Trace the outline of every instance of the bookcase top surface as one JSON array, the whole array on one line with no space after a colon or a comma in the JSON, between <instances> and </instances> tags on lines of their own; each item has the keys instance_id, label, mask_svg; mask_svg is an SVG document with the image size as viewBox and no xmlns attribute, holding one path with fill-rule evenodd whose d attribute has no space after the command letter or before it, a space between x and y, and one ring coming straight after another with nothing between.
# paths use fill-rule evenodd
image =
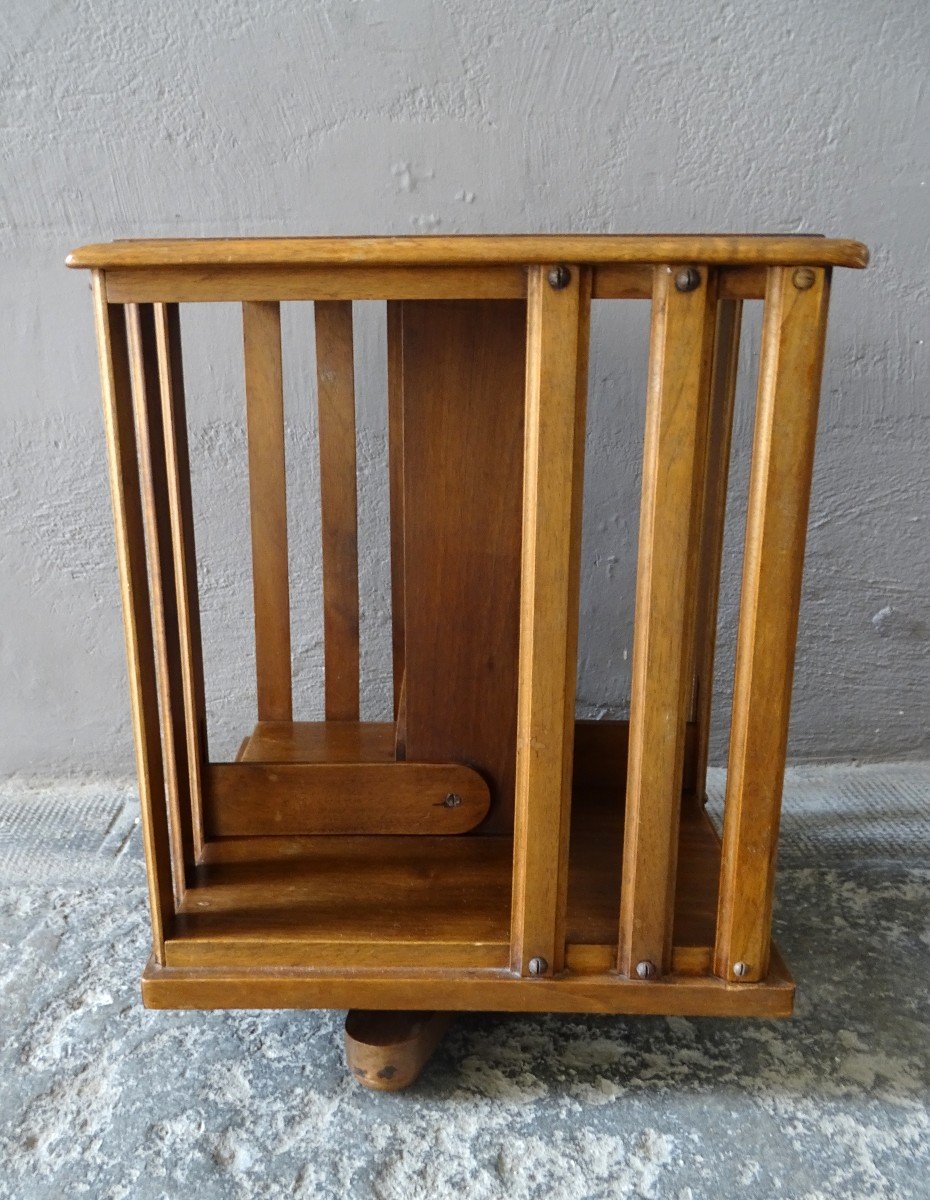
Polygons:
<instances>
[{"instance_id":1,"label":"bookcase top surface","mask_svg":"<svg viewBox=\"0 0 930 1200\"><path fill-rule=\"evenodd\" d=\"M698 263L728 265L836 266L862 268L868 263L868 249L861 242L810 235L707 234L559 235L502 235L224 238L196 239L131 239L81 246L66 257L68 267L109 270L131 268L290 266L430 267L565 263L590 264L655 264Z\"/></svg>"}]
</instances>

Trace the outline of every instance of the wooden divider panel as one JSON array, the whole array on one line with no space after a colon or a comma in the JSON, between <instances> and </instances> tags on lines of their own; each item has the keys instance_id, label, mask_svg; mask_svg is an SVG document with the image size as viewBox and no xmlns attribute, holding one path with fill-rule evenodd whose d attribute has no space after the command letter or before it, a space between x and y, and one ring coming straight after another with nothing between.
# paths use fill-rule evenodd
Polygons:
<instances>
[{"instance_id":1,"label":"wooden divider panel","mask_svg":"<svg viewBox=\"0 0 930 1200\"><path fill-rule=\"evenodd\" d=\"M483 831L507 832L512 825L516 722L526 304L521 301L477 302L404 302L400 307L402 414L404 664L399 737L408 761L461 762L479 769L492 787L492 809ZM398 317L392 323L392 357L397 355Z\"/></svg>"},{"instance_id":2,"label":"wooden divider panel","mask_svg":"<svg viewBox=\"0 0 930 1200\"><path fill-rule=\"evenodd\" d=\"M280 304L262 301L242 303L250 483L253 583L255 616L255 651L259 720L290 720L292 716L292 688L283 395L281 348Z\"/></svg>"},{"instance_id":3,"label":"wooden divider panel","mask_svg":"<svg viewBox=\"0 0 930 1200\"><path fill-rule=\"evenodd\" d=\"M765 978L769 968L772 896L810 490L829 293L829 272L807 268L771 268L765 305L747 522L725 810L715 969L724 978L749 982Z\"/></svg>"},{"instance_id":4,"label":"wooden divider panel","mask_svg":"<svg viewBox=\"0 0 930 1200\"><path fill-rule=\"evenodd\" d=\"M656 267L650 348L634 632L631 709L618 964L622 974L648 978L670 969L685 734L690 696L698 533L709 410L708 382L716 315L716 277L707 267Z\"/></svg>"}]
</instances>

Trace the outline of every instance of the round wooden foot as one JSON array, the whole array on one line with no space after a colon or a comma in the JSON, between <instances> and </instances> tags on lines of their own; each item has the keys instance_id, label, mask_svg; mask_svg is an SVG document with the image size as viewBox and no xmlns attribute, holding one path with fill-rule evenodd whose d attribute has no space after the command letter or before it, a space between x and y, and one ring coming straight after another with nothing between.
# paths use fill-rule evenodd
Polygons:
<instances>
[{"instance_id":1,"label":"round wooden foot","mask_svg":"<svg viewBox=\"0 0 930 1200\"><path fill-rule=\"evenodd\" d=\"M417 1079L454 1017L454 1013L440 1012L349 1010L345 1025L345 1049L348 1068L359 1083L372 1090L399 1091L409 1086Z\"/></svg>"}]
</instances>

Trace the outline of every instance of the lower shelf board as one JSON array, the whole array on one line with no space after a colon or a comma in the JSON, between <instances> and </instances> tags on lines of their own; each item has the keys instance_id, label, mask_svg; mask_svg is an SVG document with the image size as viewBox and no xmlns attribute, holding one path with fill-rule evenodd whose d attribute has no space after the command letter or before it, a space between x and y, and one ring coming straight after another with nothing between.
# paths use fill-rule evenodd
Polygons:
<instances>
[{"instance_id":1,"label":"lower shelf board","mask_svg":"<svg viewBox=\"0 0 930 1200\"><path fill-rule=\"evenodd\" d=\"M733 984L708 976L670 975L655 981L630 980L609 974L564 976L551 979L520 978L503 969L441 970L339 970L266 968L254 970L227 968L171 968L149 962L142 979L143 1000L148 1007L160 1009L368 1008L467 1011L535 1012L780 1018L790 1016L795 986L777 954L773 954L769 978L763 983Z\"/></svg>"},{"instance_id":2,"label":"lower shelf board","mask_svg":"<svg viewBox=\"0 0 930 1200\"><path fill-rule=\"evenodd\" d=\"M790 1013L794 984L776 955L768 980L761 984L724 983L711 975L720 857L718 838L702 808L687 797L682 804L672 973L655 981L627 980L614 973L619 922L623 811L616 789L576 781L571 828L566 971L556 979L520 979L509 971L512 840L501 836L375 836L226 838L208 843L165 945L165 964L150 964L144 977L144 998L152 1007L327 1007L475 1009L780 1016Z\"/></svg>"}]
</instances>

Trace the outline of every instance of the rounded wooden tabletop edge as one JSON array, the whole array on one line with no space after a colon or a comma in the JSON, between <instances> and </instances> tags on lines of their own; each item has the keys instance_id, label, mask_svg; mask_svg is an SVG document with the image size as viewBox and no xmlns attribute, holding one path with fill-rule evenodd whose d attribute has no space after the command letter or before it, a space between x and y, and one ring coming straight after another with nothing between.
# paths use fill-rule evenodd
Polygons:
<instances>
[{"instance_id":1,"label":"rounded wooden tabletop edge","mask_svg":"<svg viewBox=\"0 0 930 1200\"><path fill-rule=\"evenodd\" d=\"M217 239L131 239L80 246L67 256L66 266L81 269L114 269L196 267L342 267L441 267L518 266L560 261L594 265L651 264L694 261L717 265L793 265L865 268L870 257L862 242L811 235L653 235L482 235L367 237L277 237Z\"/></svg>"}]
</instances>

